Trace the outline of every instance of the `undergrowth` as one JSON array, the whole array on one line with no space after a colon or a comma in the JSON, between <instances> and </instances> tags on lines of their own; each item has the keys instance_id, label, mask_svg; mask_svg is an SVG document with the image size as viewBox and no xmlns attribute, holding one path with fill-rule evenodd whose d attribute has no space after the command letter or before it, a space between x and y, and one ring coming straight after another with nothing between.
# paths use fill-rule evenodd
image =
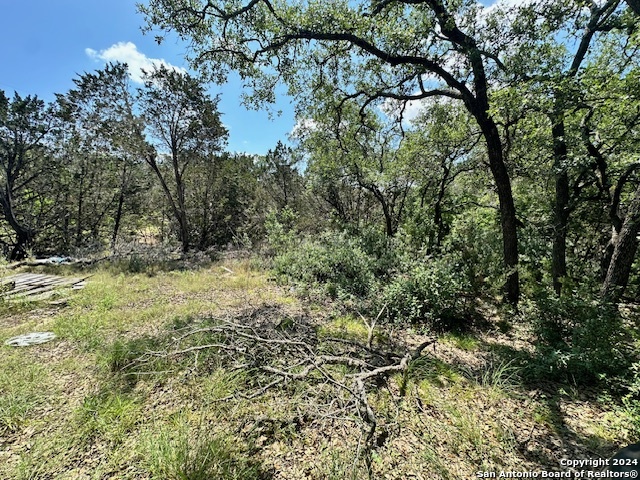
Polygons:
<instances>
[{"instance_id":1,"label":"undergrowth","mask_svg":"<svg viewBox=\"0 0 640 480\"><path fill-rule=\"evenodd\" d=\"M138 449L142 461L150 473L152 479L163 480L208 480L212 479L229 480L255 480L268 478L261 468L259 463L252 459L249 451L231 436L220 433L213 433L211 427L203 423L191 424L184 416L179 416L166 425L154 425L154 428L143 433Z\"/></svg>"},{"instance_id":2,"label":"undergrowth","mask_svg":"<svg viewBox=\"0 0 640 480\"><path fill-rule=\"evenodd\" d=\"M613 380L619 359L615 341L600 338L617 319L591 305L527 305L504 331L452 330L408 364L406 371L365 383L378 422L367 462L362 452L366 439L361 427L357 400L345 389L335 391L332 381L360 374L364 366L328 364L307 378L291 379L268 389L260 396L245 398L274 379L259 368L265 365L285 366L306 348L299 345L280 357L268 356L247 338L235 353L217 347L180 353L176 351L209 344L227 345L232 339L207 330L178 341L186 332L218 325L211 318L230 319L242 325L272 326L273 339L291 339L303 334L324 356L337 353L337 345L361 352L356 358L384 365L392 361L380 351L404 352L434 335L436 317L459 324L471 315L465 294L474 288L464 279L446 286L434 272L463 267L423 266L421 281L411 280L412 270L396 269L393 256L379 257L375 248L362 246L362 261L370 273L379 267L387 277L358 272L358 266L329 278L348 300L358 297L353 288L340 286L351 275L365 275L374 290L358 299L361 310L312 308L267 282L267 275L252 268L248 262L229 262L191 271L157 271L154 275L95 270L87 288L70 298L66 307L39 312L19 306L34 316L27 323L2 327L4 337L31 329L56 331L57 341L20 350L1 346L0 397L0 478L80 478L88 472L96 478L140 479L381 478L470 478L478 470L540 470L555 466L560 455L586 455L584 444L604 457L639 433L638 369L632 366L620 389L610 391L607 402L587 396L571 379L581 367L585 381L598 373ZM512 335L536 318L537 349L498 348L489 335ZM531 381L533 370L540 379L548 370L554 374L552 388ZM429 281L437 282L445 293L434 300L432 292L419 290ZM552 345L570 360L563 363L542 352ZM387 286L395 284L400 293L383 297L383 277ZM405 311L399 302L405 294L416 301ZM390 304L373 327L381 302ZM522 451L545 452L546 457L526 454ZM314 288L326 288L316 276ZM292 372L301 372L303 365L292 366ZM369 350L352 347L370 344Z\"/></svg>"}]
</instances>

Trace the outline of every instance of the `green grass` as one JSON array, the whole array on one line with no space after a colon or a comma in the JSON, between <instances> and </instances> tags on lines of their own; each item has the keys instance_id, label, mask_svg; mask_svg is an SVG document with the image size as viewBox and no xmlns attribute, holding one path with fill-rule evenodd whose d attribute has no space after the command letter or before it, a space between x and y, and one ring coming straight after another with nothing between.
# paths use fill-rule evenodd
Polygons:
<instances>
[{"instance_id":1,"label":"green grass","mask_svg":"<svg viewBox=\"0 0 640 480\"><path fill-rule=\"evenodd\" d=\"M55 318L53 329L60 338L67 339L77 343L86 350L90 351L94 350L115 334L126 334L141 326L147 326L151 323L162 325L177 317L199 315L216 310L216 302L204 299L194 299L187 302L185 292L180 292L180 297L176 299L176 287L164 277L150 277L143 275L132 275L129 279L122 275L115 277L102 273L94 278L80 294L72 299L69 308ZM205 273L190 279L193 285L204 285L207 281ZM173 275L185 277L187 273Z\"/></svg>"},{"instance_id":2,"label":"green grass","mask_svg":"<svg viewBox=\"0 0 640 480\"><path fill-rule=\"evenodd\" d=\"M451 332L447 332L438 340L450 343L459 348L466 351L473 351L478 349L480 345L480 341L476 338L470 334Z\"/></svg>"},{"instance_id":3,"label":"green grass","mask_svg":"<svg viewBox=\"0 0 640 480\"><path fill-rule=\"evenodd\" d=\"M351 452L328 448L322 456L322 460L313 473L314 478L332 480L358 480L367 476L365 467L353 457L355 453Z\"/></svg>"},{"instance_id":4,"label":"green grass","mask_svg":"<svg viewBox=\"0 0 640 480\"><path fill-rule=\"evenodd\" d=\"M246 447L233 440L232 436L219 433L213 433L206 424L192 424L185 416L179 416L166 425L156 425L150 430L143 433L138 449L141 460L153 479L162 480L208 480L212 479L229 480L255 480L263 477L260 467L248 454Z\"/></svg>"},{"instance_id":5,"label":"green grass","mask_svg":"<svg viewBox=\"0 0 640 480\"><path fill-rule=\"evenodd\" d=\"M427 463L432 471L437 474L440 479L444 480L448 480L453 479L448 469L445 461L443 461L433 447L429 446L426 446L423 452L424 458Z\"/></svg>"},{"instance_id":6,"label":"green grass","mask_svg":"<svg viewBox=\"0 0 640 480\"><path fill-rule=\"evenodd\" d=\"M479 379L479 384L486 388L495 389L505 391L513 390L518 383L520 369L515 364L513 360L503 361L490 360L482 369Z\"/></svg>"},{"instance_id":7,"label":"green grass","mask_svg":"<svg viewBox=\"0 0 640 480\"><path fill-rule=\"evenodd\" d=\"M438 359L425 356L421 356L409 364L406 374L406 381L413 382L420 384L424 383L433 385L442 388L454 385L464 380L464 378L457 368Z\"/></svg>"},{"instance_id":8,"label":"green grass","mask_svg":"<svg viewBox=\"0 0 640 480\"><path fill-rule=\"evenodd\" d=\"M368 330L363 320L350 315L337 317L328 322L324 323L319 329L318 333L320 337L334 337L358 341L362 342L366 342L368 337Z\"/></svg>"},{"instance_id":9,"label":"green grass","mask_svg":"<svg viewBox=\"0 0 640 480\"><path fill-rule=\"evenodd\" d=\"M3 433L14 432L20 429L33 413L36 408L44 402L44 396L41 387L47 383L49 373L44 365L27 360L17 351L11 351L6 347L2 348L2 367L0 371L0 437Z\"/></svg>"},{"instance_id":10,"label":"green grass","mask_svg":"<svg viewBox=\"0 0 640 480\"><path fill-rule=\"evenodd\" d=\"M76 415L77 426L81 435L88 442L92 442L98 439L105 441L111 446L120 444L135 430L137 422L142 420L141 402L133 396L128 394L110 391L104 391L97 394L91 394L85 397L81 405L77 410Z\"/></svg>"},{"instance_id":11,"label":"green grass","mask_svg":"<svg viewBox=\"0 0 640 480\"><path fill-rule=\"evenodd\" d=\"M217 368L208 375L199 378L197 383L202 393L203 403L208 404L228 397L242 388L246 381L247 373L242 371L237 371L229 372L222 368Z\"/></svg>"},{"instance_id":12,"label":"green grass","mask_svg":"<svg viewBox=\"0 0 640 480\"><path fill-rule=\"evenodd\" d=\"M227 353L213 349L177 355L159 355L170 349L229 340L206 332L175 342L187 329L212 324L210 320L264 307L279 314L264 318L275 323L274 335L294 336L306 328L315 329L318 350L330 353L337 345L322 341L331 336L366 343L370 331L358 315L328 313L321 307L310 305L311 319L301 314L300 301L267 281L268 274L254 270L249 261L233 261L188 271L148 265L137 272L135 263L96 268L85 289L71 294L65 307L52 308L45 302L0 303L0 339L27 332L53 330L60 338L46 344L25 348L0 347L0 479L58 479L77 478L135 480L257 479L262 478L367 479L362 412L347 389L339 389L334 382L341 379L349 389L360 368L328 364L305 380L287 382L259 397L248 399L233 395L254 391L274 378L259 370L263 357L252 359L250 343L244 368L231 369ZM522 455L516 447L525 440L522 433L536 429L535 448L545 448L562 438L558 407L546 397L535 398L521 381L516 364L507 358L480 364L476 358L492 358L491 346L469 334L448 334L438 341L447 343L446 348L427 349L406 370L380 382L368 381L369 401L377 416L376 438L370 456L371 478L471 478L477 469L541 469L547 466ZM581 412L581 425L571 428L577 440L606 455L614 442L622 443L633 434L628 424L640 409L633 401L613 407L606 402L589 402L575 394L558 398ZM407 338L413 346L421 341L413 331L381 325L374 332L375 347L381 349ZM291 361L285 354L277 365Z\"/></svg>"}]
</instances>

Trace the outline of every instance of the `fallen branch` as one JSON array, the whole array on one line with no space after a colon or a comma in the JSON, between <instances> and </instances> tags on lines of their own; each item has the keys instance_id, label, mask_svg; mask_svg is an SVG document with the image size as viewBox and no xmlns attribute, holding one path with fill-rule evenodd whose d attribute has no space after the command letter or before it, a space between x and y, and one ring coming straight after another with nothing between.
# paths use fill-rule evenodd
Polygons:
<instances>
[{"instance_id":1,"label":"fallen branch","mask_svg":"<svg viewBox=\"0 0 640 480\"><path fill-rule=\"evenodd\" d=\"M367 467L370 472L373 449L387 438L377 442L376 433L379 423L369 397L381 383L385 383L389 376L398 373L406 375L411 362L420 358L426 348L435 343L436 339L430 339L413 348L397 345L393 348L373 345L375 325L383 310L372 322L365 321L368 331L366 343L348 339L318 336L316 327L308 324L296 324L296 329L287 332L277 328L280 319L267 319L269 310L259 312L254 309L237 318L221 318L208 320L206 325L197 325L173 339L165 352L147 352L138 359L142 362L151 357L165 357L170 360L210 350L217 364L231 370L251 368L253 374L247 377L247 388L216 401L227 401L235 398L251 400L266 394L270 391L293 382L303 382L307 383L306 394L311 400L307 408L317 412L305 418L323 418L323 409L334 417L343 414L345 418L356 415L363 427L363 440L362 450ZM329 388L334 392L328 404L316 402L313 398L323 398Z\"/></svg>"}]
</instances>

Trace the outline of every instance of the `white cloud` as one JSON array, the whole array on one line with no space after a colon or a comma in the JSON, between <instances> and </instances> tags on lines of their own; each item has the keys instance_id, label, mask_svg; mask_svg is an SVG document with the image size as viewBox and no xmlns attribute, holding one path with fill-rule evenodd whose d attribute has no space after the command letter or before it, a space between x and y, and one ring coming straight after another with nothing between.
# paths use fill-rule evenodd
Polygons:
<instances>
[{"instance_id":1,"label":"white cloud","mask_svg":"<svg viewBox=\"0 0 640 480\"><path fill-rule=\"evenodd\" d=\"M396 100L388 99L381 105L380 109L386 116L395 121L399 120L398 119L404 103L404 111L402 111L402 119L404 127L410 127L416 124L418 117L430 109L437 105L449 105L452 109L461 102L456 99L444 96L434 96L425 98L418 100L413 100L404 102Z\"/></svg>"},{"instance_id":2,"label":"white cloud","mask_svg":"<svg viewBox=\"0 0 640 480\"><path fill-rule=\"evenodd\" d=\"M536 2L538 0L496 0L498 1L493 1L488 5L481 5L487 10L508 9L526 6L530 5Z\"/></svg>"},{"instance_id":3,"label":"white cloud","mask_svg":"<svg viewBox=\"0 0 640 480\"><path fill-rule=\"evenodd\" d=\"M85 48L85 53L91 58L97 61L126 63L129 68L129 73L133 81L139 83L143 83L143 75L142 70L150 71L156 66L162 66L182 72L187 72L182 68L173 65L163 59L156 59L147 57L144 53L140 52L135 44L131 42L119 42L106 49L98 51L90 48Z\"/></svg>"},{"instance_id":4,"label":"white cloud","mask_svg":"<svg viewBox=\"0 0 640 480\"><path fill-rule=\"evenodd\" d=\"M379 107L383 114L394 120L398 120L402 114L403 123L407 124L411 124L425 107L429 105L434 100L431 98L424 98L426 99L402 101L391 99L386 99Z\"/></svg>"},{"instance_id":5,"label":"white cloud","mask_svg":"<svg viewBox=\"0 0 640 480\"><path fill-rule=\"evenodd\" d=\"M296 123L289 134L289 139L302 139L311 132L317 130L319 127L318 123L314 120L309 118L297 118Z\"/></svg>"}]
</instances>

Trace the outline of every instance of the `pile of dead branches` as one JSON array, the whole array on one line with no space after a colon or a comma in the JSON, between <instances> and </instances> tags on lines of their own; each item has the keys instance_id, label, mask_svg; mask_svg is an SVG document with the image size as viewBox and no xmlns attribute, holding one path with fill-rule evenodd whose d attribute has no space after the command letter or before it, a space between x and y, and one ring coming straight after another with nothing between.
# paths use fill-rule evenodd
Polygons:
<instances>
[{"instance_id":1,"label":"pile of dead branches","mask_svg":"<svg viewBox=\"0 0 640 480\"><path fill-rule=\"evenodd\" d=\"M318 333L318 328L304 319L276 318L263 308L249 311L233 318L215 318L207 319L176 332L165 351L147 351L135 361L139 363L151 362L158 357L176 359L191 355L197 363L199 358L214 359L216 366L222 366L227 370L239 370L251 372L245 391L239 391L221 400L228 401L234 398L254 399L278 388L282 388L296 382L304 382L306 388L316 392L315 400L309 403L309 412L304 413L305 419L333 417L349 417L361 423L364 439L362 452L369 467L371 450L381 442L377 436L378 418L370 400L373 391L385 385L391 375L406 373L411 363L421 357L425 349L437 340L430 339L412 348L390 342L377 346L374 341L375 321L367 324L369 334L366 342L348 338L326 336Z\"/></svg>"}]
</instances>

